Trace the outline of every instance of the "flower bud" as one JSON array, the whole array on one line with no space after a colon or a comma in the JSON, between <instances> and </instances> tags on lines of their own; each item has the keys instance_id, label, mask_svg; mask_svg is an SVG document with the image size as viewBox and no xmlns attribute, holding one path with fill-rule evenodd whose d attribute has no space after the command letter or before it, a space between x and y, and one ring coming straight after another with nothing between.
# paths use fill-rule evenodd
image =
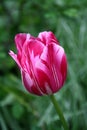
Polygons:
<instances>
[{"instance_id":1,"label":"flower bud","mask_svg":"<svg viewBox=\"0 0 87 130\"><path fill-rule=\"evenodd\" d=\"M47 31L39 33L38 37L34 37L29 34L24 33L20 33L15 36L15 41L17 49L17 54L13 54L15 53L12 51L9 52L10 55L15 61L18 65L20 69L22 77L22 80L25 87L30 93L37 95L50 95L58 91L63 85L66 79L67 71L67 62L66 55L63 48L60 46L58 41L55 36L52 32L45 32Z\"/></svg>"}]
</instances>

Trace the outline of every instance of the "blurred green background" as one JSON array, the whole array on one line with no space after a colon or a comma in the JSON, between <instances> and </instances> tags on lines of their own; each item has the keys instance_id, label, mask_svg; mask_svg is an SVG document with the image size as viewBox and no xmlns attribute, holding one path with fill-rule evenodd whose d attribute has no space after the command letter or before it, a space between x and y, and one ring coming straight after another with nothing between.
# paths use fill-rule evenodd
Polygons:
<instances>
[{"instance_id":1,"label":"blurred green background","mask_svg":"<svg viewBox=\"0 0 87 130\"><path fill-rule=\"evenodd\" d=\"M14 37L16 33L22 32L29 33L35 36L37 36L39 32L47 30L51 30L56 36L60 42L60 43L64 48L67 55L68 63L68 73L67 80L64 87L57 93L55 95L66 118L70 128L70 130L87 130L87 0L0 0L0 130L63 130L63 129L54 109L48 97L40 97L29 94L24 88L21 82L20 72L16 64L13 60L8 54L10 49L16 52L14 41Z\"/></svg>"}]
</instances>

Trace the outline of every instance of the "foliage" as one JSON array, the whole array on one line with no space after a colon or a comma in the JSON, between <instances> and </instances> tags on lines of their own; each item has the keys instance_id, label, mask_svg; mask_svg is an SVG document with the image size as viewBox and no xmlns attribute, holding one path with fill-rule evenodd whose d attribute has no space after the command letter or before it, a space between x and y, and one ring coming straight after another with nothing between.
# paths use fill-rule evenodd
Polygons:
<instances>
[{"instance_id":1,"label":"foliage","mask_svg":"<svg viewBox=\"0 0 87 130\"><path fill-rule=\"evenodd\" d=\"M71 130L87 130L87 101L86 103L87 97L87 68L87 28L87 16L86 18L87 12L87 1L85 0L80 1L78 0L38 0L1 0L0 3L0 130L58 130L62 130L62 126L50 101L48 97L40 97L32 95L26 92L21 82L20 73L17 66L8 54L9 49L15 50L14 39L15 34L22 32L28 32L33 35L37 36L39 32L46 30L50 30L54 32L57 38L59 39L60 43L65 49L67 55L68 63L68 75L66 83L64 87L57 93L55 95L58 100L70 127Z\"/></svg>"}]
</instances>

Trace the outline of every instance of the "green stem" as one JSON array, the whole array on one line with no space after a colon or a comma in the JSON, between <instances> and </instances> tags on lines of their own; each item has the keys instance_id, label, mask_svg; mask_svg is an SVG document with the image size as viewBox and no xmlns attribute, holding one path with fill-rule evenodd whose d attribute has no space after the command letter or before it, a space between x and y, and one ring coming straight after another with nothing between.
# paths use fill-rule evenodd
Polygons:
<instances>
[{"instance_id":1,"label":"green stem","mask_svg":"<svg viewBox=\"0 0 87 130\"><path fill-rule=\"evenodd\" d=\"M56 100L54 95L50 95L50 98L55 108L57 113L60 118L61 121L64 128L64 130L69 130L67 123L65 119L61 110L57 101L58 100Z\"/></svg>"}]
</instances>

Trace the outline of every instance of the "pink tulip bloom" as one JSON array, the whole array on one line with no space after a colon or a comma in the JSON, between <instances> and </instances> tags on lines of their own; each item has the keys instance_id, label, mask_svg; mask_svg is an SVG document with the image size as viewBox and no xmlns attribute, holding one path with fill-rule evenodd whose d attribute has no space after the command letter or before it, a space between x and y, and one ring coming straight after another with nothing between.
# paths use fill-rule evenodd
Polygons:
<instances>
[{"instance_id":1,"label":"pink tulip bloom","mask_svg":"<svg viewBox=\"0 0 87 130\"><path fill-rule=\"evenodd\" d=\"M25 87L30 93L38 95L50 95L58 91L63 85L66 79L67 71L67 62L66 55L63 48L59 45L59 43L56 38L52 32L45 32L47 31L39 33L38 37L34 37L29 34L24 33L20 33L15 36L15 41L18 53L16 54L12 51L9 52L10 55L15 61L18 65L20 69L22 77L22 80Z\"/></svg>"}]
</instances>

